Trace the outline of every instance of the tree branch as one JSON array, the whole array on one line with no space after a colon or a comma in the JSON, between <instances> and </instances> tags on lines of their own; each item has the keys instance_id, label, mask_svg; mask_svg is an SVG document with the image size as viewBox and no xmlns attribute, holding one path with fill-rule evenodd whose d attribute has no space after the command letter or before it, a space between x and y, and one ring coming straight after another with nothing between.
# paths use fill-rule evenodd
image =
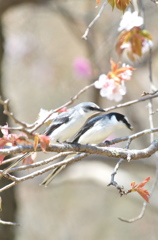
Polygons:
<instances>
[{"instance_id":1,"label":"tree branch","mask_svg":"<svg viewBox=\"0 0 158 240\"><path fill-rule=\"evenodd\" d=\"M89 145L83 145L76 143L71 143L73 144L68 143L56 144L51 144L46 150L49 152L58 152L56 153L65 152L77 152L82 153L95 154L110 157L128 159L130 155L130 160L136 160L142 158L147 158L149 157L158 150L158 140L154 140L149 147L146 148L141 150L133 149L131 150L113 147L101 147ZM0 155L4 155L6 156L12 154L20 153L25 152L33 152L34 150L33 146L27 145L23 145L25 146L19 146L11 147L7 149L0 149ZM37 147L37 152L42 151L40 146Z\"/></svg>"},{"instance_id":2,"label":"tree branch","mask_svg":"<svg viewBox=\"0 0 158 240\"><path fill-rule=\"evenodd\" d=\"M105 109L105 111L110 111L115 109L129 106L135 104L148 100L158 97L158 94L154 94L156 95L151 95L146 97L140 98L135 100L129 101L125 103L119 104Z\"/></svg>"},{"instance_id":3,"label":"tree branch","mask_svg":"<svg viewBox=\"0 0 158 240\"><path fill-rule=\"evenodd\" d=\"M23 177L18 178L8 173L5 173L5 168L4 170L0 170L0 176L12 180L13 182L4 187L0 189L0 193L1 192L15 185L20 182L27 181L25 180L31 179L48 171L56 168L60 166L69 164L80 160L86 156L90 154L98 154L104 156L112 157L117 158L128 159L128 158L130 154L130 160L136 160L142 158L147 158L149 157L158 150L158 140L154 140L150 146L144 149L140 150L131 150L119 148L109 147L111 148L105 147L100 147L84 145L76 144L71 144L51 145L48 149L49 151L62 152L66 151L82 153L83 154L75 155L75 156L56 163L52 165L42 169L34 172ZM42 150L38 146L37 151Z\"/></svg>"}]
</instances>

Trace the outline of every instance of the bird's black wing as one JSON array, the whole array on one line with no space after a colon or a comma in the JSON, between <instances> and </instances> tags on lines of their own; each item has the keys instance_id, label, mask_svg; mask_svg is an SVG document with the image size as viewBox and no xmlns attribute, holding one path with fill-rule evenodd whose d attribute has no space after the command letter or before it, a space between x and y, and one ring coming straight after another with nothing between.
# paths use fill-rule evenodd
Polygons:
<instances>
[{"instance_id":1,"label":"bird's black wing","mask_svg":"<svg viewBox=\"0 0 158 240\"><path fill-rule=\"evenodd\" d=\"M55 119L46 129L44 133L45 135L49 136L55 129L59 127L63 124L68 122L70 119L72 115L71 116L70 112L68 112L64 113L66 112L59 114Z\"/></svg>"},{"instance_id":2,"label":"bird's black wing","mask_svg":"<svg viewBox=\"0 0 158 240\"><path fill-rule=\"evenodd\" d=\"M85 124L81 129L75 136L72 142L78 142L78 141L81 136L82 135L88 130L93 127L96 123L98 121L103 117L101 116L97 116L91 119L87 122Z\"/></svg>"}]
</instances>

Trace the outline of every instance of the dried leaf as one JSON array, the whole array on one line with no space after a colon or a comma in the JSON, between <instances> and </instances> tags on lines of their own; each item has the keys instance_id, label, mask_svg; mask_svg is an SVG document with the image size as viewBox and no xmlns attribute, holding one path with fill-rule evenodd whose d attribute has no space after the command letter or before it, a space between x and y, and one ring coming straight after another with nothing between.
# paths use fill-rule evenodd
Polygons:
<instances>
[{"instance_id":1,"label":"dried leaf","mask_svg":"<svg viewBox=\"0 0 158 240\"><path fill-rule=\"evenodd\" d=\"M50 141L50 137L48 136L43 135L39 135L39 142L43 152L45 152L47 147L49 146Z\"/></svg>"},{"instance_id":2,"label":"dried leaf","mask_svg":"<svg viewBox=\"0 0 158 240\"><path fill-rule=\"evenodd\" d=\"M47 147L48 146L49 146L50 141L50 137L45 135L37 134L36 134L34 138L34 150L36 151L37 146L39 143L41 147L43 152L45 152Z\"/></svg>"},{"instance_id":3,"label":"dried leaf","mask_svg":"<svg viewBox=\"0 0 158 240\"><path fill-rule=\"evenodd\" d=\"M135 61L137 58L142 56L143 52L142 53L142 48L144 51L144 46L146 46L148 40L151 42L147 44L152 44L152 38L150 34L144 29L143 30L139 27L134 27L129 31L123 31L119 36L116 45L116 50L119 55L121 55L125 49L127 52L128 57L133 61Z\"/></svg>"},{"instance_id":4,"label":"dried leaf","mask_svg":"<svg viewBox=\"0 0 158 240\"><path fill-rule=\"evenodd\" d=\"M22 164L26 165L30 165L30 164L34 163L34 161L36 157L37 153L36 155L36 152L33 153L29 156L23 159Z\"/></svg>"},{"instance_id":5,"label":"dried leaf","mask_svg":"<svg viewBox=\"0 0 158 240\"><path fill-rule=\"evenodd\" d=\"M116 0L116 7L124 12L127 7L131 2L130 0Z\"/></svg>"},{"instance_id":6,"label":"dried leaf","mask_svg":"<svg viewBox=\"0 0 158 240\"><path fill-rule=\"evenodd\" d=\"M130 31L122 31L117 40L116 47L115 46L116 51L120 56L124 50L124 48L122 48L122 46L130 41L131 35L132 35Z\"/></svg>"},{"instance_id":7,"label":"dried leaf","mask_svg":"<svg viewBox=\"0 0 158 240\"><path fill-rule=\"evenodd\" d=\"M139 34L134 34L131 39L131 44L132 52L137 55L140 56L142 56L142 39Z\"/></svg>"},{"instance_id":8,"label":"dried leaf","mask_svg":"<svg viewBox=\"0 0 158 240\"><path fill-rule=\"evenodd\" d=\"M39 142L39 135L37 133L34 137L34 145L33 143L34 147L34 151L36 151L37 146Z\"/></svg>"},{"instance_id":9,"label":"dried leaf","mask_svg":"<svg viewBox=\"0 0 158 240\"><path fill-rule=\"evenodd\" d=\"M124 12L128 5L131 3L130 0L108 0L109 4L112 6L112 10L113 10L115 6L120 10L122 10Z\"/></svg>"}]
</instances>

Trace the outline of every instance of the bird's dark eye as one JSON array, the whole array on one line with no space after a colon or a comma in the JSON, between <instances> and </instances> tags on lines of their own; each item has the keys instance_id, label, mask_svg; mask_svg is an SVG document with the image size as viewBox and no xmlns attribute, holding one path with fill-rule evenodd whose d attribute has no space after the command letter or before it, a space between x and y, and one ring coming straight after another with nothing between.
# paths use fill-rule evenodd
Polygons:
<instances>
[{"instance_id":1,"label":"bird's dark eye","mask_svg":"<svg viewBox=\"0 0 158 240\"><path fill-rule=\"evenodd\" d=\"M94 111L94 107L88 106L87 105L84 109L84 112Z\"/></svg>"},{"instance_id":2,"label":"bird's dark eye","mask_svg":"<svg viewBox=\"0 0 158 240\"><path fill-rule=\"evenodd\" d=\"M94 109L95 111L95 108L90 106L89 105L88 109L93 111Z\"/></svg>"},{"instance_id":3,"label":"bird's dark eye","mask_svg":"<svg viewBox=\"0 0 158 240\"><path fill-rule=\"evenodd\" d=\"M84 107L84 112L91 112L89 111L96 112L94 111L99 112L105 112L104 109L100 108L96 106L88 106Z\"/></svg>"}]
</instances>

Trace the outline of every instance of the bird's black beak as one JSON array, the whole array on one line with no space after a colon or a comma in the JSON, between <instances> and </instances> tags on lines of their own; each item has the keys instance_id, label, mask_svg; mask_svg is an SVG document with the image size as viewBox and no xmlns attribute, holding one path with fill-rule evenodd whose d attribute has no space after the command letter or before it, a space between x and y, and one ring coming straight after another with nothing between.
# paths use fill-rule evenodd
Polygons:
<instances>
[{"instance_id":1,"label":"bird's black beak","mask_svg":"<svg viewBox=\"0 0 158 240\"><path fill-rule=\"evenodd\" d=\"M97 108L99 109L96 109L96 111L105 112L105 110L101 108Z\"/></svg>"},{"instance_id":2,"label":"bird's black beak","mask_svg":"<svg viewBox=\"0 0 158 240\"><path fill-rule=\"evenodd\" d=\"M129 129L132 130L133 130L133 128L130 124L129 126Z\"/></svg>"},{"instance_id":3,"label":"bird's black beak","mask_svg":"<svg viewBox=\"0 0 158 240\"><path fill-rule=\"evenodd\" d=\"M126 117L124 117L123 121L127 128L129 128L130 130L134 130L133 129L132 125L131 125Z\"/></svg>"}]
</instances>

